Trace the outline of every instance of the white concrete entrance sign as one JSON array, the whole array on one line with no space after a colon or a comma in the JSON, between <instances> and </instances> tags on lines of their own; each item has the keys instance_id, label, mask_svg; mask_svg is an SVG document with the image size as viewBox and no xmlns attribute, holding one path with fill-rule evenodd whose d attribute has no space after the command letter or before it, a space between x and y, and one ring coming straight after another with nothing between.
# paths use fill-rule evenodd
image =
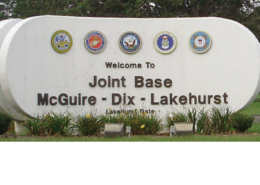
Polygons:
<instances>
[{"instance_id":1,"label":"white concrete entrance sign","mask_svg":"<svg viewBox=\"0 0 260 185\"><path fill-rule=\"evenodd\" d=\"M73 17L44 16L26 19L15 25L6 37L0 53L0 79L3 93L15 110L33 117L50 111L61 112L68 111L76 115L96 110L100 113L116 113L136 109L149 112L158 112L162 115L173 109L180 109L184 106L190 107L197 106L203 107L220 106L228 106L234 111L242 109L251 103L258 94L260 85L260 49L258 41L250 31L240 24L233 21L219 18L178 18L156 19L84 18Z\"/></svg>"},{"instance_id":2,"label":"white concrete entrance sign","mask_svg":"<svg viewBox=\"0 0 260 185\"><path fill-rule=\"evenodd\" d=\"M3 94L3 92L0 84L0 111L3 112L10 114L14 118L19 120L23 120L24 118L24 116L18 112L12 107ZM21 21L21 19L9 19L0 22L0 48L7 34L14 25Z\"/></svg>"}]
</instances>

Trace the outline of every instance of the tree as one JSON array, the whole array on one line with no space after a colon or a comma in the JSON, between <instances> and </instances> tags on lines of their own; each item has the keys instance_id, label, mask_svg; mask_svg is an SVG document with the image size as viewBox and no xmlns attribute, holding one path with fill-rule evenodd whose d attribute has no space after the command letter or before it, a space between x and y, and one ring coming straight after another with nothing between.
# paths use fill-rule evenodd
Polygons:
<instances>
[{"instance_id":1,"label":"tree","mask_svg":"<svg viewBox=\"0 0 260 185\"><path fill-rule=\"evenodd\" d=\"M11 0L1 0L0 5L0 20L4 20L7 19L12 16L12 12L14 8L15 2Z\"/></svg>"},{"instance_id":2,"label":"tree","mask_svg":"<svg viewBox=\"0 0 260 185\"><path fill-rule=\"evenodd\" d=\"M72 6L80 0L17 0L16 5L13 12L13 17L18 18L24 18L41 15L66 15L66 10L70 7Z\"/></svg>"},{"instance_id":3,"label":"tree","mask_svg":"<svg viewBox=\"0 0 260 185\"><path fill-rule=\"evenodd\" d=\"M74 16L97 17L136 17L140 18L151 17L208 17L210 16L228 18L239 22L247 26L260 40L260 32L258 23L260 16L259 6L256 5L260 3L260 0L173 0L100 0L5 0L4 2L8 5L1 11L0 18L3 19L8 17L17 18L24 18L41 15L61 15Z\"/></svg>"}]
</instances>

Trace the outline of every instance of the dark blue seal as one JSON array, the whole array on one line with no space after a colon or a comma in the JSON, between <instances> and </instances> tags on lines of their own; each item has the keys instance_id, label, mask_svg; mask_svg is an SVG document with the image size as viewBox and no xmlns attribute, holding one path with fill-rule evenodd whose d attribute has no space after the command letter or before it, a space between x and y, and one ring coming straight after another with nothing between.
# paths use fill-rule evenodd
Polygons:
<instances>
[{"instance_id":1,"label":"dark blue seal","mask_svg":"<svg viewBox=\"0 0 260 185\"><path fill-rule=\"evenodd\" d=\"M137 33L131 32L127 32L123 34L122 34L119 39L119 46L122 51L126 53L131 54L135 53L140 50L142 43L142 41L140 37Z\"/></svg>"},{"instance_id":2,"label":"dark blue seal","mask_svg":"<svg viewBox=\"0 0 260 185\"><path fill-rule=\"evenodd\" d=\"M177 46L177 39L172 33L165 31L163 32L159 32L161 33L157 34L154 40L154 46L157 51L163 54L168 54L174 51Z\"/></svg>"}]
</instances>

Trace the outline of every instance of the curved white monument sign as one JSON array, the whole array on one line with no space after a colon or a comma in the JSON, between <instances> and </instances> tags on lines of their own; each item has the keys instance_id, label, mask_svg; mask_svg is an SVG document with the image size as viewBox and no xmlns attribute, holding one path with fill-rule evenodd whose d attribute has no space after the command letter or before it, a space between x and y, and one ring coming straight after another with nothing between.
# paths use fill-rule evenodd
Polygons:
<instances>
[{"instance_id":1,"label":"curved white monument sign","mask_svg":"<svg viewBox=\"0 0 260 185\"><path fill-rule=\"evenodd\" d=\"M24 116L15 110L10 104L5 97L2 90L1 85L0 86L0 111L3 112L10 114L12 117L18 120L23 120L24 118ZM6 36L11 29L14 25L21 21L21 19L9 19L0 22L0 51L2 47L2 44Z\"/></svg>"},{"instance_id":2,"label":"curved white monument sign","mask_svg":"<svg viewBox=\"0 0 260 185\"><path fill-rule=\"evenodd\" d=\"M159 112L163 115L173 109L180 109L184 106L190 107L197 106L203 107L220 106L228 106L234 111L242 109L253 101L259 91L260 49L258 41L248 29L236 22L219 18L183 18L149 19L90 18L47 16L28 18L20 22L8 33L0 53L0 77L2 89L5 96L16 111L33 116L51 111L58 112L70 112L76 115L96 110L100 113L118 113L136 109L149 112Z\"/></svg>"}]
</instances>

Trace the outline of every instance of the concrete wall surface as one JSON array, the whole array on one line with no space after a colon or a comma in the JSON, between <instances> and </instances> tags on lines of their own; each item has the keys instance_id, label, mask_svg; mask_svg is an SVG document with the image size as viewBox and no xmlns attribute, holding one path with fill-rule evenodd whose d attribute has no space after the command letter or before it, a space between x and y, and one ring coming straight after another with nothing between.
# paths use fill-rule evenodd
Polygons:
<instances>
[{"instance_id":1,"label":"concrete wall surface","mask_svg":"<svg viewBox=\"0 0 260 185\"><path fill-rule=\"evenodd\" d=\"M3 94L15 111L31 116L36 116L50 111L59 112L70 112L77 115L96 110L100 113L118 113L126 110L143 109L140 111L155 112L163 115L174 109L181 110L184 106L191 107L195 106L209 108L213 106L227 106L236 111L248 106L255 98L259 92L260 48L257 39L249 30L239 23L230 20L219 18L167 18L145 19L123 18L95 18L48 16L41 16L26 19L19 22L11 29L5 38L0 53L0 81ZM90 52L85 45L85 39L90 31L98 31L104 35L104 49L98 53ZM195 40L197 31L201 31L211 39L211 47L204 53L196 53L191 46L191 41ZM140 43L140 49L132 54L127 53L122 51L122 47L128 40L120 41L121 36L127 32L135 32L141 40L129 35L129 43L132 38ZM163 41L159 39L160 33L167 33L175 37L174 43L176 48L169 53L158 52L158 47L162 46ZM55 34L60 30L66 31L71 37L58 46L51 43L59 40ZM55 45L58 49L66 46L70 47L65 53L54 51ZM208 40L203 40L209 45Z\"/></svg>"}]
</instances>

